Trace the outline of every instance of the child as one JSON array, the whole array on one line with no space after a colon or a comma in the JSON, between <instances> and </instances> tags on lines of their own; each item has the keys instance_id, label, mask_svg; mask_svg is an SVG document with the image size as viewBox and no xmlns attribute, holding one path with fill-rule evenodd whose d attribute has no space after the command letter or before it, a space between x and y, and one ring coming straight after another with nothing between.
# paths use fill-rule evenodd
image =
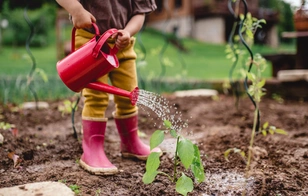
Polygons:
<instances>
[{"instance_id":1,"label":"child","mask_svg":"<svg viewBox=\"0 0 308 196\"><path fill-rule=\"evenodd\" d=\"M145 18L145 14L149 13L156 9L155 0L64 0L56 0L59 4L69 12L72 18L73 25L77 29L75 37L75 47L78 48L93 38L94 34L92 23L96 23L101 34L111 28L117 28L118 32L111 36L107 43L118 48L120 52L116 53L120 63L120 67L116 69L98 79L100 82L107 83L109 78L112 85L121 89L132 91L137 85L136 67L135 63L136 59L136 55L134 48L135 38L133 37L142 27ZM108 104L108 97L107 93L102 92L89 89L84 89L82 93L85 98L82 114L83 138L82 143L83 153L80 160L81 167L92 174L101 175L111 175L117 173L118 169L108 159L104 151L104 136L106 128L107 119L104 114ZM138 128L138 108L132 105L129 98L119 96L115 96L114 100L116 107L113 114L121 141L121 149L123 157L135 157L141 160L146 160L150 153L150 148L140 140L137 134ZM162 152L159 148L151 150L157 152Z\"/></svg>"}]
</instances>

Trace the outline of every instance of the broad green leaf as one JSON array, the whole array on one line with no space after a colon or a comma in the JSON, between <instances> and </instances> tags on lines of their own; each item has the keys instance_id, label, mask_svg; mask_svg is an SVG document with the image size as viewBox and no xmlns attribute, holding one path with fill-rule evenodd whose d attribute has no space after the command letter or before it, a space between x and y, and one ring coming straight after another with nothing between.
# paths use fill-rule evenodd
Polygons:
<instances>
[{"instance_id":1,"label":"broad green leaf","mask_svg":"<svg viewBox=\"0 0 308 196\"><path fill-rule=\"evenodd\" d=\"M172 137L177 138L178 136L175 130L171 130L170 133Z\"/></svg>"},{"instance_id":2,"label":"broad green leaf","mask_svg":"<svg viewBox=\"0 0 308 196\"><path fill-rule=\"evenodd\" d=\"M194 162L191 166L191 169L197 182L200 183L204 182L205 178L205 175L204 170L202 165L194 164Z\"/></svg>"},{"instance_id":3,"label":"broad green leaf","mask_svg":"<svg viewBox=\"0 0 308 196\"><path fill-rule=\"evenodd\" d=\"M164 126L167 128L171 128L172 126L171 122L168 120L164 120Z\"/></svg>"},{"instance_id":4,"label":"broad green leaf","mask_svg":"<svg viewBox=\"0 0 308 196\"><path fill-rule=\"evenodd\" d=\"M202 163L201 157L200 156L200 152L197 146L195 144L194 147L195 150L194 157L195 155L194 160L191 166L191 169L194 175L194 176L198 183L200 183L204 181L205 179L204 169Z\"/></svg>"},{"instance_id":5,"label":"broad green leaf","mask_svg":"<svg viewBox=\"0 0 308 196\"><path fill-rule=\"evenodd\" d=\"M146 163L146 171L142 179L142 180L145 184L149 184L153 182L155 178L158 173L158 171L157 170L160 164L160 159L159 161L160 153L156 152L152 152L149 156Z\"/></svg>"},{"instance_id":6,"label":"broad green leaf","mask_svg":"<svg viewBox=\"0 0 308 196\"><path fill-rule=\"evenodd\" d=\"M190 140L184 139L178 143L178 156L179 156L181 161L186 169L190 168L189 167L192 163L194 159L194 145Z\"/></svg>"},{"instance_id":7,"label":"broad green leaf","mask_svg":"<svg viewBox=\"0 0 308 196\"><path fill-rule=\"evenodd\" d=\"M160 164L160 153L158 152L152 152L147 159L146 166L146 172L152 173L156 172Z\"/></svg>"},{"instance_id":8,"label":"broad green leaf","mask_svg":"<svg viewBox=\"0 0 308 196\"><path fill-rule=\"evenodd\" d=\"M158 130L156 130L152 135L150 139L150 147L151 151L153 149L162 143L164 139L164 131Z\"/></svg>"},{"instance_id":9,"label":"broad green leaf","mask_svg":"<svg viewBox=\"0 0 308 196\"><path fill-rule=\"evenodd\" d=\"M288 133L284 130L280 129L276 129L275 132L279 134L288 135Z\"/></svg>"},{"instance_id":10,"label":"broad green leaf","mask_svg":"<svg viewBox=\"0 0 308 196\"><path fill-rule=\"evenodd\" d=\"M185 196L188 194L186 193L193 191L193 181L183 173L182 174L182 175L178 180L176 183L176 191L181 194Z\"/></svg>"},{"instance_id":11,"label":"broad green leaf","mask_svg":"<svg viewBox=\"0 0 308 196\"><path fill-rule=\"evenodd\" d=\"M158 172L156 171L152 172L151 173L149 172L145 172L144 176L143 176L142 180L144 184L148 184L152 183L155 179L156 175L157 177Z\"/></svg>"}]
</instances>

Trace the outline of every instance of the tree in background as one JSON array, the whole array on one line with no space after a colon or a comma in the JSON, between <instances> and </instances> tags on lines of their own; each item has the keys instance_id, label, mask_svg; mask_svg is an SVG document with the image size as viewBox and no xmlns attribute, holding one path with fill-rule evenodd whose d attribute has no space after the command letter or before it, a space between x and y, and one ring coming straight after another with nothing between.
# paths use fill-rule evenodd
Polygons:
<instances>
[{"instance_id":1,"label":"tree in background","mask_svg":"<svg viewBox=\"0 0 308 196\"><path fill-rule=\"evenodd\" d=\"M279 16L278 31L279 37L281 42L285 42L285 43L293 41L290 39L285 39L281 37L282 32L289 31L294 31L293 12L292 8L290 4L285 2L282 0L259 0L259 3L260 7L269 8L279 12Z\"/></svg>"},{"instance_id":2,"label":"tree in background","mask_svg":"<svg viewBox=\"0 0 308 196\"><path fill-rule=\"evenodd\" d=\"M23 8L27 7L31 10L36 9L43 7L44 4L56 5L58 6L54 0L4 0L0 1L0 9L2 12L3 6L6 3L8 3L8 8L12 10L18 8Z\"/></svg>"},{"instance_id":3,"label":"tree in background","mask_svg":"<svg viewBox=\"0 0 308 196\"><path fill-rule=\"evenodd\" d=\"M31 46L35 46L40 47L48 45L50 41L49 38L50 38L49 31L50 33L50 28L54 28L55 21L56 15L56 11L57 5L54 0L22 0L24 1L16 0L4 0L0 2L0 8L1 12L0 17L0 21L4 19L8 21L8 27L1 31L2 40L2 44L7 45L12 45L16 46L25 44L25 41L28 37L30 33L29 25L26 21L26 17L28 17L34 30L34 35L31 41Z\"/></svg>"}]
</instances>

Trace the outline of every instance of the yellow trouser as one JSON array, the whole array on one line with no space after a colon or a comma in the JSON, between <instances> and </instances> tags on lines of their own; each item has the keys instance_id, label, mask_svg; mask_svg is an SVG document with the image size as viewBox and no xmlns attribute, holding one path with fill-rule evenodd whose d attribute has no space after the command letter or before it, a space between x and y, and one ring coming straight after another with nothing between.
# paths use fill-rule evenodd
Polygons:
<instances>
[{"instance_id":1,"label":"yellow trouser","mask_svg":"<svg viewBox=\"0 0 308 196\"><path fill-rule=\"evenodd\" d=\"M103 83L108 83L108 78L113 86L131 92L137 85L137 77L135 61L137 56L134 50L135 38L132 37L130 43L128 47L118 52L117 55L120 64L119 68L116 68L109 73L101 77L97 80ZM105 118L105 111L108 105L109 98L107 93L90 89L85 88L82 93L85 98L83 111L82 112L82 117L101 118ZM132 105L129 98L115 95L114 100L116 107L115 116L121 116L131 114L137 111L137 107ZM82 29L78 29L76 32L75 41L75 49L80 47L91 39L92 39L94 35ZM113 47L112 42L109 46Z\"/></svg>"}]
</instances>

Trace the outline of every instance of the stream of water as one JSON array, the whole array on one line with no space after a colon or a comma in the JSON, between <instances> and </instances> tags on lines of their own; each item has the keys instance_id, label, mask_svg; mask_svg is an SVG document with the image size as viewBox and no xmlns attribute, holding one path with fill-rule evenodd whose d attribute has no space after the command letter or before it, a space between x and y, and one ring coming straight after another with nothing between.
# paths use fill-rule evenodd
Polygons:
<instances>
[{"instance_id":1,"label":"stream of water","mask_svg":"<svg viewBox=\"0 0 308 196\"><path fill-rule=\"evenodd\" d=\"M147 111L145 107L146 107L152 110L162 122L166 120L170 121L172 125L172 129L173 129L179 133L181 133L182 129L188 127L188 118L187 120L183 120L182 118L182 114L175 105L171 105L167 99L160 95L155 93L140 89L139 88L139 92L138 101L136 102L137 106L145 111ZM154 126L158 126L159 129L164 129L166 128L161 126L163 125L158 125L154 124ZM152 117L151 116L150 112L147 112L148 117Z\"/></svg>"}]
</instances>

